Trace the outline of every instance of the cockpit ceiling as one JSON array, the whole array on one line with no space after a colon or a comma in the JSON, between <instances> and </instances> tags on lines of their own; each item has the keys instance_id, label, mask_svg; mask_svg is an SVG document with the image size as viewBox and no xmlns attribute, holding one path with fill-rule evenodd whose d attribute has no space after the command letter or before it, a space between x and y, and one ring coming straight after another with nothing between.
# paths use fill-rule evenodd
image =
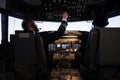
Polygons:
<instances>
[{"instance_id":1,"label":"cockpit ceiling","mask_svg":"<svg viewBox=\"0 0 120 80\"><path fill-rule=\"evenodd\" d=\"M41 5L41 0L22 0L25 2L31 5Z\"/></svg>"},{"instance_id":2,"label":"cockpit ceiling","mask_svg":"<svg viewBox=\"0 0 120 80\"><path fill-rule=\"evenodd\" d=\"M108 16L109 17L115 16L120 14L120 1L118 0L7 0L7 9L13 13L11 14L17 15L21 15L33 18L35 20L53 21L61 21L61 13L64 11L68 11L69 15L69 16L68 20L70 21L74 21L89 20L93 19L95 14L94 13L94 8L97 6L102 6L103 9ZM97 12L100 13L101 11L100 9L99 11L99 7Z\"/></svg>"}]
</instances>

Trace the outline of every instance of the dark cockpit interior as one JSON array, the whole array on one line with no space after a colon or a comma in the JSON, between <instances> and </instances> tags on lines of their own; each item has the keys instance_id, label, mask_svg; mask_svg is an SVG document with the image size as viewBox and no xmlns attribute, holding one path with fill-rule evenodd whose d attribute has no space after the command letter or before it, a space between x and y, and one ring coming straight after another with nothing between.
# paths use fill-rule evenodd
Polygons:
<instances>
[{"instance_id":1,"label":"dark cockpit interior","mask_svg":"<svg viewBox=\"0 0 120 80\"><path fill-rule=\"evenodd\" d=\"M1 32L0 55L0 80L120 80L120 35L120 28L113 28L105 27L110 23L108 18L114 17L120 15L120 0L0 0L0 11L1 29L0 34ZM68 22L68 27L71 22L90 21L93 26L90 31L74 30L67 30L62 34L55 34L61 36L58 40L58 38L54 41L50 42L49 40L54 39L55 37L47 38L46 34L51 34L57 31L45 31L38 33L31 31L25 31L18 29L14 29L20 24L14 25L16 19L12 19L14 23L11 23L13 27L9 26L10 17L18 18L18 19L22 20L26 18L30 18L37 22L41 21L41 25L43 21L54 22L58 22L60 23L62 18L61 14L66 11L69 15L67 20ZM14 31L14 34L10 34L10 29ZM52 28L48 23L45 23L49 25L48 28ZM71 26L76 27L75 24ZM82 25L79 24L81 29ZM46 37L46 39L42 38Z\"/></svg>"}]
</instances>

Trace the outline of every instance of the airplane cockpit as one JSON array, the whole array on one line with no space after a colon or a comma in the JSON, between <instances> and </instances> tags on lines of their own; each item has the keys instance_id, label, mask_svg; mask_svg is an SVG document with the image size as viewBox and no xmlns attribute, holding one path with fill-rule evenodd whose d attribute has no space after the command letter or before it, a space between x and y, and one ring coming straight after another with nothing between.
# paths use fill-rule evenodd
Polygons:
<instances>
[{"instance_id":1,"label":"airplane cockpit","mask_svg":"<svg viewBox=\"0 0 120 80\"><path fill-rule=\"evenodd\" d=\"M120 80L120 35L119 37L120 31L120 1L118 0L0 0L0 80ZM23 30L22 25L22 21L27 18L31 18L34 21L38 28L38 32L31 31L27 31ZM68 18L64 21L68 24L63 24L68 27L62 28L63 32L59 30L61 26L63 21L61 13L68 12ZM50 38L49 35L54 33L56 33ZM61 36L58 38L55 36ZM60 33L57 33L58 30ZM56 40L52 39L56 38Z\"/></svg>"}]
</instances>

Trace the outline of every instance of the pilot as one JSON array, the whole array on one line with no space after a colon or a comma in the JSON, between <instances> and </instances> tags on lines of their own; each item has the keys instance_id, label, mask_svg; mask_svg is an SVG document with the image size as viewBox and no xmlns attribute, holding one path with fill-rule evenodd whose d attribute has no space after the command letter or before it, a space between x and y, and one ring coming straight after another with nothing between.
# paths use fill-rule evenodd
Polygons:
<instances>
[{"instance_id":1,"label":"pilot","mask_svg":"<svg viewBox=\"0 0 120 80\"><path fill-rule=\"evenodd\" d=\"M65 12L62 14L62 18L61 25L60 25L58 30L52 33L44 32L40 32L41 37L42 37L45 49L46 55L47 60L49 68L50 67L52 66L50 65L49 64L51 64L50 55L48 53L48 44L52 42L53 42L58 39L63 35L64 35L64 33L68 24L67 22L68 14L69 13ZM24 30L25 31L34 31L35 33L39 33L39 29L38 29L36 24L35 23L32 19L24 19L22 23L22 27Z\"/></svg>"}]
</instances>

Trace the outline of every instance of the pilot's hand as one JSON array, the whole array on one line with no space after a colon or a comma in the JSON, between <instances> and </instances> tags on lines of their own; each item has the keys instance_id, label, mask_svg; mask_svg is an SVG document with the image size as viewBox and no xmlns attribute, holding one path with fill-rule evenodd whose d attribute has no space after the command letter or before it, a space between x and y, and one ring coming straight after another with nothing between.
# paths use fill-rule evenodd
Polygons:
<instances>
[{"instance_id":1,"label":"pilot's hand","mask_svg":"<svg viewBox=\"0 0 120 80\"><path fill-rule=\"evenodd\" d=\"M62 20L66 20L67 22L68 15L67 11L66 13L65 11L62 15Z\"/></svg>"}]
</instances>

